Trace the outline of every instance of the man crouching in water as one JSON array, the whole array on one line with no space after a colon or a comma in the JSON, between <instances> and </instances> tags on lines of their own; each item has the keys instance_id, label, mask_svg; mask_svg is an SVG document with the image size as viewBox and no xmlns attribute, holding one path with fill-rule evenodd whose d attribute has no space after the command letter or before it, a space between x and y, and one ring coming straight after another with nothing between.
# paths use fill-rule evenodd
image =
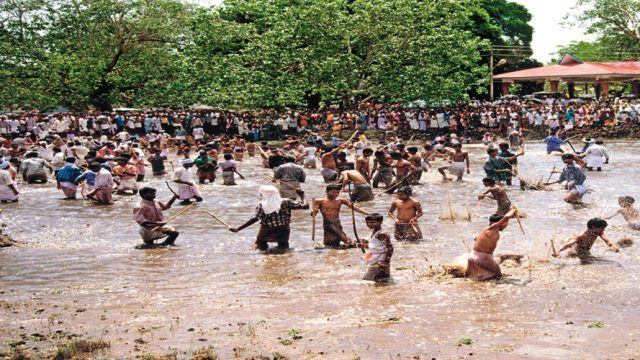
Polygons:
<instances>
[{"instance_id":1,"label":"man crouching in water","mask_svg":"<svg viewBox=\"0 0 640 360\"><path fill-rule=\"evenodd\" d=\"M177 198L175 195L166 203L156 200L156 189L148 187L144 187L139 190L139 194L142 199L139 203L133 210L134 220L140 225L139 232L144 244L136 246L137 249L146 249L158 246L166 246L173 245L179 234L174 228L166 225L162 211L169 209ZM168 238L162 243L155 246L153 241L166 237Z\"/></svg>"},{"instance_id":2,"label":"man crouching in water","mask_svg":"<svg viewBox=\"0 0 640 360\"><path fill-rule=\"evenodd\" d=\"M517 215L517 208L513 207L508 213L503 216L495 214L490 217L490 225L484 229L475 237L473 252L469 255L465 276L471 279L478 281L501 278L502 274L499 265L495 260L493 256L494 251L500 238L500 232L507 228L509 220Z\"/></svg>"}]
</instances>

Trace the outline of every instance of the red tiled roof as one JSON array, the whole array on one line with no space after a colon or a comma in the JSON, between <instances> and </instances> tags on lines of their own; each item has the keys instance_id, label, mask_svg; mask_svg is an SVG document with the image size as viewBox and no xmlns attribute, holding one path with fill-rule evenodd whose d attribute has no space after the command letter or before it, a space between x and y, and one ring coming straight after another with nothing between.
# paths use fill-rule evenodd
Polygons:
<instances>
[{"instance_id":1,"label":"red tiled roof","mask_svg":"<svg viewBox=\"0 0 640 360\"><path fill-rule=\"evenodd\" d=\"M633 78L640 78L640 61L610 62L605 63L591 62L582 62L570 61L563 64L559 64L536 68L528 69L496 75L494 78L500 80L543 80L549 78L572 79L591 79L595 80L602 79L623 80Z\"/></svg>"}]
</instances>

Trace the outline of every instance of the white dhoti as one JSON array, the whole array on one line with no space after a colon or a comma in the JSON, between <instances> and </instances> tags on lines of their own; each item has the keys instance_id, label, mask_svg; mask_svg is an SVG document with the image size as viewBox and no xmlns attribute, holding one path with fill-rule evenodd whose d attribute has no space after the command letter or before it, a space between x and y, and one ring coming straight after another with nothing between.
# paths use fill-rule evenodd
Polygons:
<instances>
[{"instance_id":1,"label":"white dhoti","mask_svg":"<svg viewBox=\"0 0 640 360\"><path fill-rule=\"evenodd\" d=\"M200 193L196 187L191 185L181 184L178 188L179 199L182 200L186 200L197 197L201 197Z\"/></svg>"},{"instance_id":2,"label":"white dhoti","mask_svg":"<svg viewBox=\"0 0 640 360\"><path fill-rule=\"evenodd\" d=\"M465 163L463 162L453 162L453 163L449 165L448 169L449 171L452 175L461 176L464 174L465 167Z\"/></svg>"},{"instance_id":3,"label":"white dhoti","mask_svg":"<svg viewBox=\"0 0 640 360\"><path fill-rule=\"evenodd\" d=\"M17 201L18 199L18 195L14 193L13 189L10 186L6 185L0 185L0 201Z\"/></svg>"},{"instance_id":4,"label":"white dhoti","mask_svg":"<svg viewBox=\"0 0 640 360\"><path fill-rule=\"evenodd\" d=\"M590 155L585 158L586 163L588 168L601 168L603 165L605 160L604 157L600 156L592 156Z\"/></svg>"},{"instance_id":5,"label":"white dhoti","mask_svg":"<svg viewBox=\"0 0 640 360\"><path fill-rule=\"evenodd\" d=\"M121 180L120 185L119 185L117 190L120 191L130 190L137 191L138 189L138 185L135 179L128 179L126 180Z\"/></svg>"},{"instance_id":6,"label":"white dhoti","mask_svg":"<svg viewBox=\"0 0 640 360\"><path fill-rule=\"evenodd\" d=\"M466 276L471 279L479 281L502 277L501 270L499 264L495 260L492 254L485 253L473 250L471 254L469 254L466 272Z\"/></svg>"},{"instance_id":7,"label":"white dhoti","mask_svg":"<svg viewBox=\"0 0 640 360\"><path fill-rule=\"evenodd\" d=\"M161 227L156 230L148 229L144 227L140 226L139 229L139 233L142 239L146 243L151 243L155 240L163 238L167 236L166 232L174 231L176 230L172 227L166 225Z\"/></svg>"}]
</instances>

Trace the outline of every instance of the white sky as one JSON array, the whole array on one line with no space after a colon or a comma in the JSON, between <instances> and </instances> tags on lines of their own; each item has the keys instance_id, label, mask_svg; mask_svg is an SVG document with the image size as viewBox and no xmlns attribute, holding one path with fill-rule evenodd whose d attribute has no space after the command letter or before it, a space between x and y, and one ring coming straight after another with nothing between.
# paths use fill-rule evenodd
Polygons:
<instances>
[{"instance_id":1,"label":"white sky","mask_svg":"<svg viewBox=\"0 0 640 360\"><path fill-rule=\"evenodd\" d=\"M575 27L564 26L560 24L564 16L571 11L571 9L575 4L575 0L510 0L526 6L533 17L530 23L534 29L532 47L534 54L534 58L544 63L548 63L554 56L559 45L564 45L568 44L572 41L587 40L592 40L592 38L584 35L581 28Z\"/></svg>"},{"instance_id":2,"label":"white sky","mask_svg":"<svg viewBox=\"0 0 640 360\"><path fill-rule=\"evenodd\" d=\"M572 40L591 39L584 35L579 27L571 27L560 25L565 14L569 13L572 7L575 3L575 0L509 0L514 2L519 3L527 7L533 18L530 24L534 27L532 46L534 54L534 58L544 63L548 63L555 55L557 46L569 44ZM190 0L193 2L206 5L220 4L224 0Z\"/></svg>"}]
</instances>

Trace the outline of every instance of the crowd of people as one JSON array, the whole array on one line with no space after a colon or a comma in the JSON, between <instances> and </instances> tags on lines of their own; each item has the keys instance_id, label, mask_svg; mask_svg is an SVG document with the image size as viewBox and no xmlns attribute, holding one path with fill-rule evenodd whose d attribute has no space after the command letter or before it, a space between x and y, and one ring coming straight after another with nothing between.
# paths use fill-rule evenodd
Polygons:
<instances>
[{"instance_id":1,"label":"crowd of people","mask_svg":"<svg viewBox=\"0 0 640 360\"><path fill-rule=\"evenodd\" d=\"M260 157L264 168L271 169L273 185L262 185L254 215L244 224L234 228L217 218L233 233L260 222L255 244L258 250L269 251L269 243L277 243L277 250L289 249L291 211L310 209L315 237L315 219L319 213L322 217L323 243L325 247L344 249L355 247L366 249L367 280L382 281L390 277L390 262L393 252L392 237L397 241L416 241L424 238L418 221L423 214L420 201L413 197L412 186L419 184L424 172L437 171L444 181L461 180L470 173L470 159L463 147L468 138L466 129L471 126L496 127L482 139L487 147L483 183L487 190L477 196L479 200L489 197L496 201L497 207L486 228L475 237L474 249L466 259L464 274L473 280L484 280L499 277L502 271L492 256L501 233L512 218L519 218L519 210L509 201L508 190L514 179L519 179L521 189L532 188L518 173L518 163L525 155L523 129L545 126L550 133L545 140L548 152L562 152L563 168L558 179L537 184L537 188L561 182L567 190L563 201L578 206L588 190L586 183L588 170L600 170L610 159L601 139L584 139L584 147L578 151L564 147L570 141L557 130L578 126L614 126L638 121L635 102L606 104L588 102L576 108L571 104L548 100L542 104L514 101L506 103L457 105L441 110L403 109L399 107L378 107L349 111L234 112L230 111L119 113L109 115L65 114L47 116L25 113L0 120L0 201L16 203L21 195L17 180L25 187L53 180L67 200L84 199L100 205L112 204L114 196L140 195L142 201L132 210L143 243L137 247L143 249L174 245L180 233L169 225L163 214L176 200L190 208L204 199L198 187L215 182L219 172L224 186L236 186L236 175L243 178L240 167L245 157ZM573 247L579 257L586 258L595 239L600 236L613 251L619 249L603 235L606 220L589 219L587 232L561 248L559 252ZM397 197L389 205L388 217L394 222L394 234L388 234L383 228L384 216L354 204L377 201L373 190L380 187ZM367 239L352 238L344 231L339 214L343 207L350 210L355 225L355 212L363 214L372 233ZM380 141L370 141L362 130L371 128L425 131L430 128L445 129L439 136L422 136L412 145L413 136L403 139L401 133L382 132ZM327 184L325 197L308 203L302 189L308 172L317 172ZM148 176L163 176L169 172L175 190L173 198L164 203L156 199L157 189L147 186ZM635 228L640 228L640 215L633 205L634 199L628 196L620 199L620 213ZM166 165L173 166L174 151L181 164L169 171ZM343 129L352 134L346 141L338 136ZM283 141L268 143L272 136Z\"/></svg>"},{"instance_id":2,"label":"crowd of people","mask_svg":"<svg viewBox=\"0 0 640 360\"><path fill-rule=\"evenodd\" d=\"M143 110L121 109L112 113L84 112L43 114L35 112L23 112L0 115L0 136L14 136L25 134L33 140L46 137L50 134L103 135L112 136L124 133L139 135L164 132L179 140L190 138L197 140L216 135L238 135L247 140L279 140L288 135L308 131L329 131L338 132L351 129L370 130L385 130L403 133L418 132L439 133L454 132L466 137L470 131L495 131L502 133L513 126L542 133L555 130L588 127L606 127L629 126L638 122L639 103L634 99L616 99L604 101L575 99L569 100L549 97L544 99L517 99L488 102L473 101L436 108L410 108L397 105L365 104L356 109L284 110L237 111L208 109L204 110Z\"/></svg>"}]
</instances>

